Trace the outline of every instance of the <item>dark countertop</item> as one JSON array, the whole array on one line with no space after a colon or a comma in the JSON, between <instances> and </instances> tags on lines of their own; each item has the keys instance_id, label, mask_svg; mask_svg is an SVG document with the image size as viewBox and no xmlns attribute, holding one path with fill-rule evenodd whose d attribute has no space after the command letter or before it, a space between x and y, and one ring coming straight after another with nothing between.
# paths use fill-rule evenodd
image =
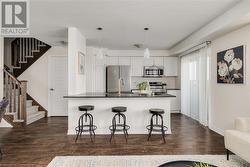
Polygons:
<instances>
[{"instance_id":1,"label":"dark countertop","mask_svg":"<svg viewBox=\"0 0 250 167\"><path fill-rule=\"evenodd\" d=\"M181 90L177 88L167 88L169 89L165 89L168 90Z\"/></svg>"},{"instance_id":2,"label":"dark countertop","mask_svg":"<svg viewBox=\"0 0 250 167\"><path fill-rule=\"evenodd\" d=\"M83 94L71 95L64 96L64 98L161 98L172 97L176 97L176 96L165 93L165 94L151 96L149 95L128 93L121 93L120 95L117 93L99 93L95 92L97 93L87 93Z\"/></svg>"}]
</instances>

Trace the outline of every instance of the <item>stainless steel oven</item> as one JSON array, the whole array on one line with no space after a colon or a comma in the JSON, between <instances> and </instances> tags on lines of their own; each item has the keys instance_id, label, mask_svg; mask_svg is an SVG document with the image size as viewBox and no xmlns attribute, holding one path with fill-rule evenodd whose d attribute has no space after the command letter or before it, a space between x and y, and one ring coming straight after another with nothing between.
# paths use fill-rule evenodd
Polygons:
<instances>
[{"instance_id":1,"label":"stainless steel oven","mask_svg":"<svg viewBox=\"0 0 250 167\"><path fill-rule=\"evenodd\" d=\"M162 66L144 66L143 76L146 77L162 77L164 74L164 67Z\"/></svg>"}]
</instances>

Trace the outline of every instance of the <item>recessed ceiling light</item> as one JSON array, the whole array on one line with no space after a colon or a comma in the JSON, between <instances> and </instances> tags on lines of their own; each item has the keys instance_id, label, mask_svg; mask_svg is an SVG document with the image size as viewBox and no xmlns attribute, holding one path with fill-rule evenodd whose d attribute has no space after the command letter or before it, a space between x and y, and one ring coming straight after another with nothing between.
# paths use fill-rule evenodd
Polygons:
<instances>
[{"instance_id":1,"label":"recessed ceiling light","mask_svg":"<svg viewBox=\"0 0 250 167\"><path fill-rule=\"evenodd\" d=\"M102 27L98 27L97 30L103 30L103 28Z\"/></svg>"},{"instance_id":2,"label":"recessed ceiling light","mask_svg":"<svg viewBox=\"0 0 250 167\"><path fill-rule=\"evenodd\" d=\"M150 29L146 27L143 29L146 30L146 31Z\"/></svg>"}]
</instances>

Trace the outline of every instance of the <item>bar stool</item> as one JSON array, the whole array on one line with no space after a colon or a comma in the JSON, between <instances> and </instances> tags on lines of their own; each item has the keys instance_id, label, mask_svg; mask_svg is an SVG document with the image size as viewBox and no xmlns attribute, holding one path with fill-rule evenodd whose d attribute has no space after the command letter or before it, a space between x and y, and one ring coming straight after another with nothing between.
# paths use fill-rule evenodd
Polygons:
<instances>
[{"instance_id":1,"label":"bar stool","mask_svg":"<svg viewBox=\"0 0 250 167\"><path fill-rule=\"evenodd\" d=\"M90 111L94 110L94 106L90 105L83 105L78 107L79 111L84 111L85 113L80 116L78 122L78 126L74 129L76 130L77 136L75 140L76 143L77 141L79 136L81 136L83 132L89 132L90 134L91 142L93 142L92 135L94 135L94 140L95 138L95 132L94 132L97 128L97 126L93 125L93 116L87 112Z\"/></svg>"},{"instance_id":2,"label":"bar stool","mask_svg":"<svg viewBox=\"0 0 250 167\"><path fill-rule=\"evenodd\" d=\"M162 115L164 114L164 110L163 109L154 108L150 109L149 110L149 111L152 115L150 121L150 125L146 126L149 132L147 141L148 139L148 142L150 138L153 131L157 132L161 132L164 143L166 143L165 138L165 132L166 132L168 128L165 125L164 127L163 119Z\"/></svg>"},{"instance_id":3,"label":"bar stool","mask_svg":"<svg viewBox=\"0 0 250 167\"><path fill-rule=\"evenodd\" d=\"M128 133L127 131L130 129L130 126L126 124L126 117L123 113L127 111L127 108L122 106L117 106L119 107L114 107L112 108L112 112L116 113L113 118L112 120L112 124L109 128L111 132L110 144L111 142L114 137L115 132L118 131L123 131L124 133L124 135L127 143Z\"/></svg>"}]
</instances>

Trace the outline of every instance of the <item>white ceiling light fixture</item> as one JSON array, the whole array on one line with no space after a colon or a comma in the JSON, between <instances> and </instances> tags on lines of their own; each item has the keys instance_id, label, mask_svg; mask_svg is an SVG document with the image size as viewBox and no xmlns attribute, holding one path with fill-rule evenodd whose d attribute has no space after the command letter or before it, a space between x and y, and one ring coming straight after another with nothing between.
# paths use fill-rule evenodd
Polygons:
<instances>
[{"instance_id":1,"label":"white ceiling light fixture","mask_svg":"<svg viewBox=\"0 0 250 167\"><path fill-rule=\"evenodd\" d=\"M99 43L99 48L96 55L97 59L103 59L104 57L103 48L101 46L101 38L100 36ZM98 31L102 31L104 29L102 27L98 27L97 29Z\"/></svg>"},{"instance_id":2,"label":"white ceiling light fixture","mask_svg":"<svg viewBox=\"0 0 250 167\"><path fill-rule=\"evenodd\" d=\"M146 48L144 52L144 58L145 58L149 59L150 57L150 53L148 48Z\"/></svg>"},{"instance_id":3,"label":"white ceiling light fixture","mask_svg":"<svg viewBox=\"0 0 250 167\"><path fill-rule=\"evenodd\" d=\"M147 47L144 52L144 58L148 58L146 59L150 58L150 52L148 48L149 47ZM147 31L150 29L148 28L144 28L145 32L146 32L145 35L145 44L147 41L147 35L148 37Z\"/></svg>"}]
</instances>

